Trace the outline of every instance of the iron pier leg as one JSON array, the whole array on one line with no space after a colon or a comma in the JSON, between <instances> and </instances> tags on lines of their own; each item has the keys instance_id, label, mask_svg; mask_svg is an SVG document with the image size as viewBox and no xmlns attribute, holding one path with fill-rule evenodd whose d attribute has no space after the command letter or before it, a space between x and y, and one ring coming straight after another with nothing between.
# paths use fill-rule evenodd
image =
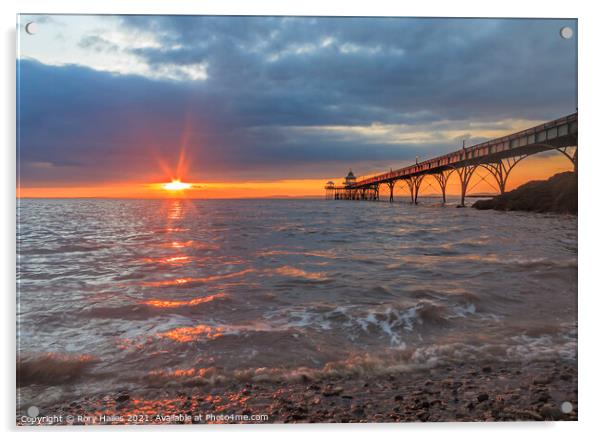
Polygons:
<instances>
[{"instance_id":1,"label":"iron pier leg","mask_svg":"<svg viewBox=\"0 0 602 440\"><path fill-rule=\"evenodd\" d=\"M423 174L424 175L413 176L408 179L408 185L410 190L411 196L411 200L413 204L417 204L417 199L419 191L420 186L425 175Z\"/></svg>"},{"instance_id":2,"label":"iron pier leg","mask_svg":"<svg viewBox=\"0 0 602 440\"><path fill-rule=\"evenodd\" d=\"M456 168L456 170L460 176L461 188L461 201L460 206L465 208L465 198L467 193L468 187L469 182L472 176L478 165L467 165L462 167Z\"/></svg>"},{"instance_id":3,"label":"iron pier leg","mask_svg":"<svg viewBox=\"0 0 602 440\"><path fill-rule=\"evenodd\" d=\"M439 184L441 189L442 195L443 204L447 203L446 202L446 186L450 175L452 174L453 170L445 170L441 172L433 175Z\"/></svg>"},{"instance_id":4,"label":"iron pier leg","mask_svg":"<svg viewBox=\"0 0 602 440\"><path fill-rule=\"evenodd\" d=\"M415 186L414 204L417 204L417 200L420 186L425 176L426 175L420 175L416 177Z\"/></svg>"}]
</instances>

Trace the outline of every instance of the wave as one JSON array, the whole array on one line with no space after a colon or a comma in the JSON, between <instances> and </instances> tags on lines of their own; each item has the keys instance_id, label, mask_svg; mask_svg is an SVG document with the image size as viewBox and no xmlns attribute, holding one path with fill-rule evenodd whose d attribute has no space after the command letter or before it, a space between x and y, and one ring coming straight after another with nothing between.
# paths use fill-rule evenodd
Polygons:
<instances>
[{"instance_id":1,"label":"wave","mask_svg":"<svg viewBox=\"0 0 602 440\"><path fill-rule=\"evenodd\" d=\"M335 252L331 251L318 251L320 250L312 251L305 251L285 250L281 250L276 249L272 250L265 250L257 252L257 256L264 257L274 256L291 255L300 255L320 258L329 259L338 259L340 258Z\"/></svg>"},{"instance_id":2,"label":"wave","mask_svg":"<svg viewBox=\"0 0 602 440\"><path fill-rule=\"evenodd\" d=\"M20 248L17 252L21 255L46 255L68 253L91 252L108 248L107 246L97 245L64 245L54 248L34 248L26 249Z\"/></svg>"},{"instance_id":3,"label":"wave","mask_svg":"<svg viewBox=\"0 0 602 440\"><path fill-rule=\"evenodd\" d=\"M143 320L162 315L164 310L176 311L183 314L192 313L198 308L206 309L212 303L221 303L231 301L231 297L224 293L216 293L216 294L180 300L155 298L115 307L103 306L94 306L83 312L83 315L90 318L109 319Z\"/></svg>"},{"instance_id":4,"label":"wave","mask_svg":"<svg viewBox=\"0 0 602 440\"><path fill-rule=\"evenodd\" d=\"M223 293L218 293L218 294L201 297L188 300L162 300L156 299L143 301L143 304L158 308L172 308L189 307L198 305L221 299L228 297Z\"/></svg>"},{"instance_id":5,"label":"wave","mask_svg":"<svg viewBox=\"0 0 602 440\"><path fill-rule=\"evenodd\" d=\"M266 272L270 275L281 275L287 277L301 279L305 281L320 282L329 281L328 276L323 272L311 272L290 266L283 266Z\"/></svg>"},{"instance_id":6,"label":"wave","mask_svg":"<svg viewBox=\"0 0 602 440\"><path fill-rule=\"evenodd\" d=\"M390 340L390 345L396 347L404 347L404 335L413 332L419 327L423 330L429 328L440 328L448 324L452 319L463 318L476 313L476 307L473 303L459 304L450 307L428 300L422 300L413 305L401 304L388 304L369 307L347 306L327 306L297 307L272 311L265 314L264 318L274 326L280 329L296 328L300 329L329 330L339 326L352 340L364 335L384 336Z\"/></svg>"},{"instance_id":7,"label":"wave","mask_svg":"<svg viewBox=\"0 0 602 440\"><path fill-rule=\"evenodd\" d=\"M211 275L203 277L186 277L156 281L150 281L142 282L141 285L147 287L197 287L203 284L213 282L220 281L243 276L256 271L250 268L244 270L223 274Z\"/></svg>"},{"instance_id":8,"label":"wave","mask_svg":"<svg viewBox=\"0 0 602 440\"><path fill-rule=\"evenodd\" d=\"M498 264L526 270L530 269L545 268L577 268L578 262L576 258L566 259L555 259L543 257L527 258L514 257L512 258L501 258L497 256L485 256L480 260L486 263Z\"/></svg>"},{"instance_id":9,"label":"wave","mask_svg":"<svg viewBox=\"0 0 602 440\"><path fill-rule=\"evenodd\" d=\"M36 355L24 355L19 358L17 362L17 386L20 387L34 384L51 385L55 385L72 383L81 379L95 364L99 362L98 358L88 355L81 355L62 353L44 353Z\"/></svg>"},{"instance_id":10,"label":"wave","mask_svg":"<svg viewBox=\"0 0 602 440\"><path fill-rule=\"evenodd\" d=\"M462 318L475 314L476 308L473 304L445 306L432 301L423 300L413 305L391 304L368 307L320 305L292 307L271 311L264 314L262 320L241 324L231 324L209 320L188 325L180 325L157 333L150 339L167 339L177 343L205 342L228 336L240 337L248 342L251 335L265 340L265 333L286 332L335 332L352 341L362 338L387 338L391 347L405 348L404 337L413 333L435 329L440 329L447 325L451 325L452 320ZM169 301L165 304L159 302L155 307L185 307L189 302L173 302ZM198 304L204 304L223 297L199 298Z\"/></svg>"},{"instance_id":11,"label":"wave","mask_svg":"<svg viewBox=\"0 0 602 440\"><path fill-rule=\"evenodd\" d=\"M213 367L207 368L198 368L153 370L143 376L144 384L154 386L199 386L235 383L264 382L272 383L276 382L293 383L305 382L309 380L348 379L363 377L367 378L381 375L396 374L458 364L490 362L525 362L564 359L575 360L576 339L568 338L563 342L553 341L548 337L530 340L517 340L509 344L497 343L474 345L463 343L436 344L377 353L357 353L341 360L329 362L320 367L301 367L295 368L263 367L226 369Z\"/></svg>"},{"instance_id":12,"label":"wave","mask_svg":"<svg viewBox=\"0 0 602 440\"><path fill-rule=\"evenodd\" d=\"M264 323L253 323L246 325L230 325L208 324L203 323L193 326L187 326L177 327L164 332L161 332L156 335L159 338L166 338L179 343L187 343L202 340L213 340L228 335L247 335L254 332L270 332L277 330Z\"/></svg>"}]
</instances>

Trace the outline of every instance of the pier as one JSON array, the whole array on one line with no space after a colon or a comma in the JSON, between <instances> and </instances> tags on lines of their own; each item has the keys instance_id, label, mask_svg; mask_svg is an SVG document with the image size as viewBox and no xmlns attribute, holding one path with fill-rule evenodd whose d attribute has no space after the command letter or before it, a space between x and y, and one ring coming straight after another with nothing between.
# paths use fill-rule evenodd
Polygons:
<instances>
[{"instance_id":1,"label":"pier","mask_svg":"<svg viewBox=\"0 0 602 440\"><path fill-rule=\"evenodd\" d=\"M441 190L442 200L446 203L446 189L449 178L455 171L458 175L461 187L461 206L465 206L465 201L471 179L477 168L482 167L492 175L497 184L500 195L505 192L507 181L511 171L522 159L542 152L556 150L572 162L575 173L577 170L578 113L570 115L511 134L458 150L402 168L359 180L350 171L341 186L331 181L325 185L326 199L341 200L380 200L380 186L385 185L388 189L389 202L393 202L393 193L396 185L405 185L409 191L412 203L417 204L420 187L426 176L433 176Z\"/></svg>"}]
</instances>

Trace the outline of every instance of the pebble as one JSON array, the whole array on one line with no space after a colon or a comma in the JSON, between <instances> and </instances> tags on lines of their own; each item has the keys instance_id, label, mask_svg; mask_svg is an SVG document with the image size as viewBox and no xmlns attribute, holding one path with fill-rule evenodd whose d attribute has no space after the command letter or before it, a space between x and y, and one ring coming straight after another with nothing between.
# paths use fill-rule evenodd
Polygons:
<instances>
[{"instance_id":1,"label":"pebble","mask_svg":"<svg viewBox=\"0 0 602 440\"><path fill-rule=\"evenodd\" d=\"M322 394L325 396L333 396L338 395L342 393L343 389L342 387L334 387L330 388L330 387L323 390Z\"/></svg>"},{"instance_id":2,"label":"pebble","mask_svg":"<svg viewBox=\"0 0 602 440\"><path fill-rule=\"evenodd\" d=\"M443 421L530 420L577 420L576 368L563 369L560 362L521 365L520 376L501 377L497 374L482 374L487 372L515 371L517 364L474 365L456 366L451 372L444 369L408 373L397 377L394 382L389 382L390 376L349 378L343 380L336 378L308 383L265 383L220 385L190 390L186 393L165 390L155 398L159 401L164 400L178 411L184 410L192 414L214 411L245 414L266 413L271 423L344 422ZM65 402L54 409L65 407L63 413L71 413L78 404L87 411L92 411L105 401L107 410L117 409L124 412L151 411L146 404L132 398L128 390L119 390L106 398L104 394L73 402ZM574 403L574 410L569 414L563 413L550 395L551 391ZM151 410L162 412L166 409L158 407ZM475 370L479 373L478 377L471 376Z\"/></svg>"},{"instance_id":3,"label":"pebble","mask_svg":"<svg viewBox=\"0 0 602 440\"><path fill-rule=\"evenodd\" d=\"M539 412L542 417L549 420L557 420L562 418L563 414L559 408L557 406L549 404L546 404L541 408Z\"/></svg>"},{"instance_id":4,"label":"pebble","mask_svg":"<svg viewBox=\"0 0 602 440\"><path fill-rule=\"evenodd\" d=\"M489 395L485 393L482 393L477 396L478 403L479 402L483 402L488 400L489 399Z\"/></svg>"}]
</instances>

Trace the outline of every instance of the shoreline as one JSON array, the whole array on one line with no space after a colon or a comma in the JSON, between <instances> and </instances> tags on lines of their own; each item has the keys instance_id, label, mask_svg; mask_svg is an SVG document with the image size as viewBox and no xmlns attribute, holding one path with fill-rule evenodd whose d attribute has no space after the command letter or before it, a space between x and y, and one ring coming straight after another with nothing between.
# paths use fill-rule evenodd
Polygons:
<instances>
[{"instance_id":1,"label":"shoreline","mask_svg":"<svg viewBox=\"0 0 602 440\"><path fill-rule=\"evenodd\" d=\"M577 420L577 362L572 360L558 359L534 361L527 363L505 362L462 363L409 372L391 374L330 378L293 383L275 382L237 383L189 388L158 388L152 393L138 394L135 387L115 393L91 396L51 407L39 413L39 417L62 417L49 424L67 425L74 424L165 424L246 423L335 423L405 422L512 421L544 421ZM37 424L33 421L27 422L17 413L17 425Z\"/></svg>"}]
</instances>

